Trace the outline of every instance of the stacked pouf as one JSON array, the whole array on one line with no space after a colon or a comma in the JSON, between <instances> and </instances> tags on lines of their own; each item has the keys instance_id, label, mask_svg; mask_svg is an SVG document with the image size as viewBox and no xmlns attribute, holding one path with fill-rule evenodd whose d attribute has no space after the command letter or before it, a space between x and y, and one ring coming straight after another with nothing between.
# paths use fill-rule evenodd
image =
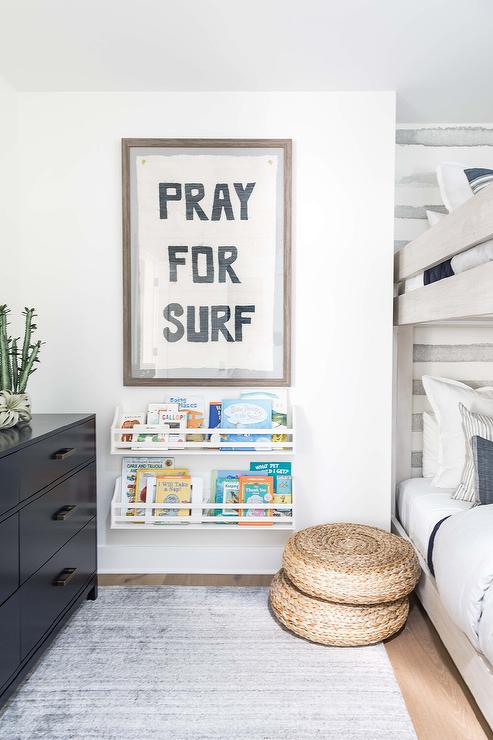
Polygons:
<instances>
[{"instance_id":1,"label":"stacked pouf","mask_svg":"<svg viewBox=\"0 0 493 740\"><path fill-rule=\"evenodd\" d=\"M286 628L298 635L314 642L337 646L357 646L378 642L397 632L405 623L409 609L408 597L419 579L420 567L412 545L401 538L374 527L350 524L332 524L312 527L294 534L287 543L283 558L283 567L273 579L270 594L271 608L278 619Z\"/></svg>"}]
</instances>

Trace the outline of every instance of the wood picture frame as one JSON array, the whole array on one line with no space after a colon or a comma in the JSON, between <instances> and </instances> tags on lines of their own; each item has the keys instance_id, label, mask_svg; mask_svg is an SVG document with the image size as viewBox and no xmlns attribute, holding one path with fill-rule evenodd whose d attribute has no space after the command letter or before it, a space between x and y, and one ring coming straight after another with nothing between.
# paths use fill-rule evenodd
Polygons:
<instances>
[{"instance_id":1,"label":"wood picture frame","mask_svg":"<svg viewBox=\"0 0 493 740\"><path fill-rule=\"evenodd\" d=\"M123 344L124 386L288 386L291 382L291 202L292 142L288 139L122 139L123 235ZM243 305L229 306L230 297L240 294ZM180 290L188 304L183 308ZM265 276L261 259L265 253Z\"/></svg>"}]
</instances>

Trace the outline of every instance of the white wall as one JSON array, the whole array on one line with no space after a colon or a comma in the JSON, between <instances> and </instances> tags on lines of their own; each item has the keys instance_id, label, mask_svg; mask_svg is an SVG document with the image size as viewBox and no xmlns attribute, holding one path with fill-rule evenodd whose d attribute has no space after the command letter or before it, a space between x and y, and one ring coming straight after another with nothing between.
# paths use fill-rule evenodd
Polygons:
<instances>
[{"instance_id":1,"label":"white wall","mask_svg":"<svg viewBox=\"0 0 493 740\"><path fill-rule=\"evenodd\" d=\"M16 267L15 261L18 247L17 217L17 176L18 172L17 147L17 96L14 90L0 77L0 256L3 268L0 272L0 304L6 303L10 304L15 297L20 280ZM8 270L5 261L8 256Z\"/></svg>"},{"instance_id":2,"label":"white wall","mask_svg":"<svg viewBox=\"0 0 493 740\"><path fill-rule=\"evenodd\" d=\"M22 285L17 304L38 307L40 334L45 341L40 369L32 381L31 392L35 411L95 411L98 415L100 569L113 571L268 572L278 568L285 535L268 531L228 532L133 532L108 530L108 508L119 461L109 457L109 427L115 403L139 408L163 395L159 390L122 388L122 335L120 137L189 137L292 138L294 142L293 224L294 234L294 401L299 404L298 527L329 521L356 521L389 527L390 493L392 346L392 230L394 162L394 93L212 93L190 94L20 93L20 97L20 181Z\"/></svg>"}]
</instances>

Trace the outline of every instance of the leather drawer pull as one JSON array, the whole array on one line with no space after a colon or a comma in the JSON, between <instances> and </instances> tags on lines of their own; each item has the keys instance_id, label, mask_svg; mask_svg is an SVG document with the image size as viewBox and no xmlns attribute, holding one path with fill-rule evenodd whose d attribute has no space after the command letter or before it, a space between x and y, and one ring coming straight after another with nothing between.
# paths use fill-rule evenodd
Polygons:
<instances>
[{"instance_id":1,"label":"leather drawer pull","mask_svg":"<svg viewBox=\"0 0 493 740\"><path fill-rule=\"evenodd\" d=\"M67 505L58 510L53 516L53 519L57 521L65 521L74 511L77 507L74 505Z\"/></svg>"},{"instance_id":2,"label":"leather drawer pull","mask_svg":"<svg viewBox=\"0 0 493 740\"><path fill-rule=\"evenodd\" d=\"M56 578L53 583L54 586L61 587L67 586L74 576L77 570L76 568L65 568Z\"/></svg>"},{"instance_id":3,"label":"leather drawer pull","mask_svg":"<svg viewBox=\"0 0 493 740\"><path fill-rule=\"evenodd\" d=\"M74 454L76 450L76 448L63 448L53 454L53 458L57 460L63 460Z\"/></svg>"}]
</instances>

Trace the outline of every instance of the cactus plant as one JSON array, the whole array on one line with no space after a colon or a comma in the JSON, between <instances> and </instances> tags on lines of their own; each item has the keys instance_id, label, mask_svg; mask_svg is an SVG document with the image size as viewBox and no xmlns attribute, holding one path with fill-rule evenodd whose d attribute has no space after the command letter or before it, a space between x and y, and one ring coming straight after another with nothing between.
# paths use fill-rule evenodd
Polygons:
<instances>
[{"instance_id":1,"label":"cactus plant","mask_svg":"<svg viewBox=\"0 0 493 740\"><path fill-rule=\"evenodd\" d=\"M38 340L33 342L32 335L37 326L34 322L35 315L35 309L26 307L23 312L25 319L25 328L22 349L18 349L20 338L13 338L8 336L8 315L10 310L5 303L0 308L0 391L8 391L13 394L24 394L26 390L28 379L35 370L34 364L39 362L39 353L42 342Z\"/></svg>"}]
</instances>

